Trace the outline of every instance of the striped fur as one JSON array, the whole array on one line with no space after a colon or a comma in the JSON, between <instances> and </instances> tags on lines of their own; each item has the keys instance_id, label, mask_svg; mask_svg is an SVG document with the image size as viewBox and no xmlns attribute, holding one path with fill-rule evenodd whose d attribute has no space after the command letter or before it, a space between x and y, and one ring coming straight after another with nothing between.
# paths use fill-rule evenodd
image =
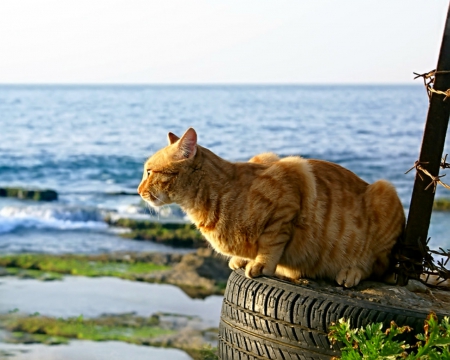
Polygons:
<instances>
[{"instance_id":1,"label":"striped fur","mask_svg":"<svg viewBox=\"0 0 450 360\"><path fill-rule=\"evenodd\" d=\"M171 203L178 203L217 252L230 257L230 267L234 269L245 267L246 276L274 275L288 279L311 278L330 278L347 287L357 285L360 280L372 276L381 277L389 267L391 250L403 231L405 222L404 211L394 187L386 181L380 180L370 185L348 170L336 164L319 160L307 160L300 157L288 157L280 159L274 154L269 153L256 156L246 163L231 163L217 156L209 150L198 145L196 132L191 128L180 138L170 133L168 146L158 151L146 161L143 178L137 190L143 199L155 206Z\"/></svg>"}]
</instances>

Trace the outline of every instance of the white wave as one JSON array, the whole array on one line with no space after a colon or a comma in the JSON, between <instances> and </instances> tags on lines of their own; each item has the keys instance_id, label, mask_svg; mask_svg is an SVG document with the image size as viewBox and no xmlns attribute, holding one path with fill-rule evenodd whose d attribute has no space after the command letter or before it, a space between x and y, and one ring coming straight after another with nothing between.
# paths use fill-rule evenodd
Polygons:
<instances>
[{"instance_id":1,"label":"white wave","mask_svg":"<svg viewBox=\"0 0 450 360\"><path fill-rule=\"evenodd\" d=\"M0 209L0 234L10 232L20 228L53 229L67 230L89 228L87 229L100 228L106 228L107 224L104 223L102 214L98 209L90 208L43 206L7 206Z\"/></svg>"}]
</instances>

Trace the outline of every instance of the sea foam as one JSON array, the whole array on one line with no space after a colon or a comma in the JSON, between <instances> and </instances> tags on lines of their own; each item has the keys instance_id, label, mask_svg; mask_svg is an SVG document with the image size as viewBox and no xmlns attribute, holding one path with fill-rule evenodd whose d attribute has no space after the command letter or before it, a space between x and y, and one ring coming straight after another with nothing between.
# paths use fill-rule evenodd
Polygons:
<instances>
[{"instance_id":1,"label":"sea foam","mask_svg":"<svg viewBox=\"0 0 450 360\"><path fill-rule=\"evenodd\" d=\"M0 234L10 232L19 229L27 228L44 229L59 229L63 230L76 229L99 229L106 228L107 224L103 220L103 216L101 210L90 208L72 207L56 206L7 206L0 209Z\"/></svg>"}]
</instances>

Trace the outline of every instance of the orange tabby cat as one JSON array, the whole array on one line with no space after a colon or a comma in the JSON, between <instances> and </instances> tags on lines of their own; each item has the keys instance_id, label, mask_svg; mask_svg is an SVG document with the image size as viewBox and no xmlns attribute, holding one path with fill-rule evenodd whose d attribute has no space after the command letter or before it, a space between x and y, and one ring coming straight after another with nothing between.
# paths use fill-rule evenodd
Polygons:
<instances>
[{"instance_id":1,"label":"orange tabby cat","mask_svg":"<svg viewBox=\"0 0 450 360\"><path fill-rule=\"evenodd\" d=\"M142 198L153 206L175 203L179 204L217 252L231 257L229 264L232 269L244 267L246 276L251 278L263 275L275 275L296 280L302 277L335 279L338 284L352 287L371 275L381 277L389 267L391 250L403 231L405 220L403 208L394 187L386 181L381 180L369 185L350 171L336 164L318 160L307 160L300 157L288 157L280 159L274 154L269 153L256 156L247 163L232 163L222 159L207 149L197 144L197 133L190 127L180 139L172 133L168 134L169 145L157 152L146 161L143 176L138 191Z\"/></svg>"}]
</instances>

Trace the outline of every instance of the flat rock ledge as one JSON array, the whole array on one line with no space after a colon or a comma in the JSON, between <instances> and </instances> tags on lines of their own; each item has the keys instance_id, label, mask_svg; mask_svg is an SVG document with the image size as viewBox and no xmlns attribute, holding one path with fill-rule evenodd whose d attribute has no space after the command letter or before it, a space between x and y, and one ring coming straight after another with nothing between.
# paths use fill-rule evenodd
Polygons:
<instances>
[{"instance_id":1,"label":"flat rock ledge","mask_svg":"<svg viewBox=\"0 0 450 360\"><path fill-rule=\"evenodd\" d=\"M156 264L173 266L171 270L154 272L147 274L136 275L136 281L163 283L175 285L182 289L187 295L193 298L204 298L210 295L222 295L231 270L228 266L227 259L217 254L211 248L200 248L195 252L189 253L184 255L180 254L147 253L141 254L123 254L119 253L107 255L109 259L126 262L132 260L136 261L151 262Z\"/></svg>"},{"instance_id":2,"label":"flat rock ledge","mask_svg":"<svg viewBox=\"0 0 450 360\"><path fill-rule=\"evenodd\" d=\"M175 265L173 269L167 272L150 274L149 276L154 276L158 281L175 285L179 287L190 296L196 298L203 298L213 294L222 295L227 281L231 271L227 264L227 260L214 253L212 249L203 248L205 249L198 249L196 253L190 253L183 256L180 262Z\"/></svg>"}]
</instances>

